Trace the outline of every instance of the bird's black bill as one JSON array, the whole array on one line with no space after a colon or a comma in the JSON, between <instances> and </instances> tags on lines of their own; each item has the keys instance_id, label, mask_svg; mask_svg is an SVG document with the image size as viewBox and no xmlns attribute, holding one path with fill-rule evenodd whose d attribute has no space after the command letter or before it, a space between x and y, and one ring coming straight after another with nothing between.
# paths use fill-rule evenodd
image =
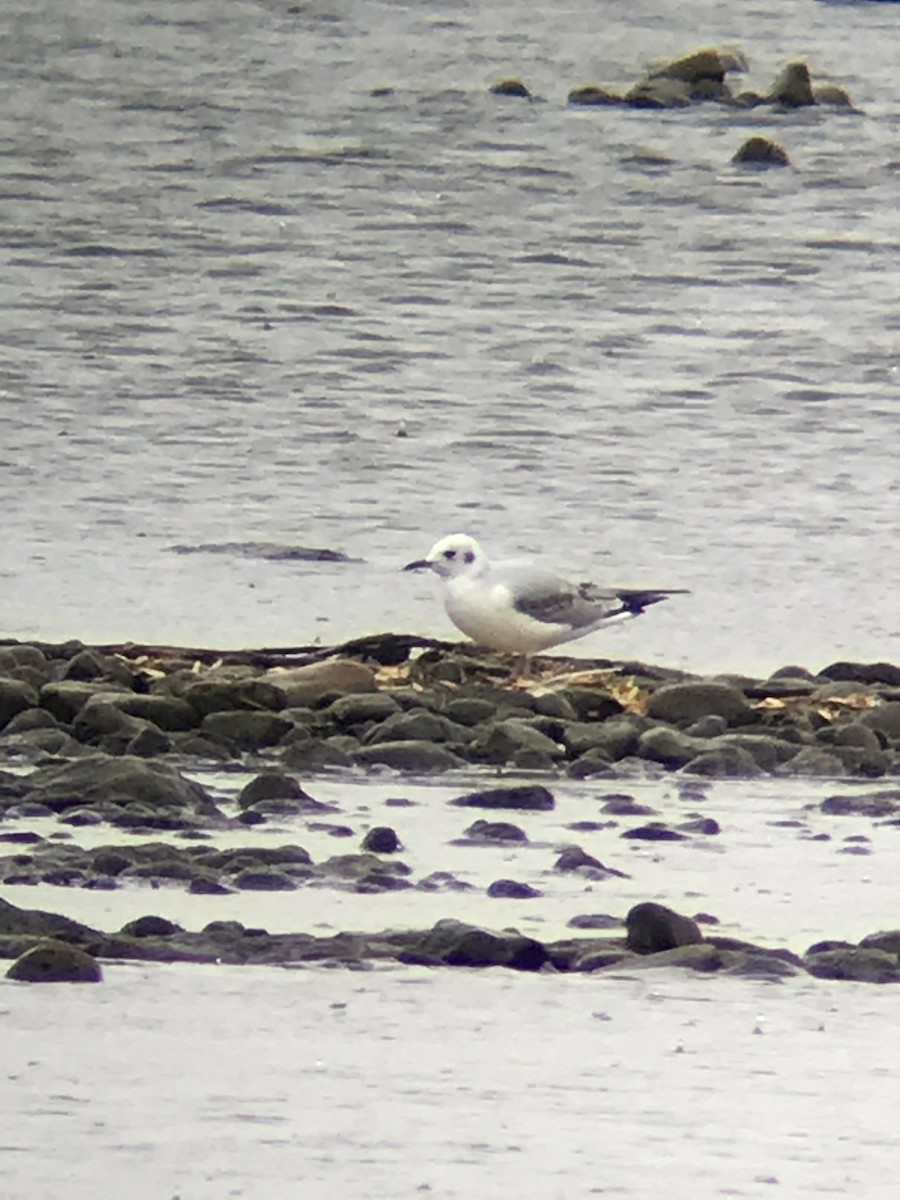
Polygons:
<instances>
[{"instance_id":1,"label":"bird's black bill","mask_svg":"<svg viewBox=\"0 0 900 1200\"><path fill-rule=\"evenodd\" d=\"M423 559L411 562L402 568L403 571L408 571L426 569L432 569L432 563L427 560Z\"/></svg>"}]
</instances>

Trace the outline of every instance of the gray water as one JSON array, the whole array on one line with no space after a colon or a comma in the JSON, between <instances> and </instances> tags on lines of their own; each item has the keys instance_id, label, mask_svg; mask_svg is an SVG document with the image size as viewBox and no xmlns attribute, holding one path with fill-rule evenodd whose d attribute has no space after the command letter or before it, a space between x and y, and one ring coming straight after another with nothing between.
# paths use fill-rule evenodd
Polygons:
<instances>
[{"instance_id":1,"label":"gray water","mask_svg":"<svg viewBox=\"0 0 900 1200\"><path fill-rule=\"evenodd\" d=\"M326 643L380 629L452 634L428 580L396 574L441 534L464 528L497 552L540 552L559 567L610 583L690 587L694 594L581 644L584 653L761 673L793 660L815 667L838 658L899 659L896 435L900 274L897 6L788 0L670 5L573 0L568 5L176 0L11 0L0 7L0 589L4 635L234 645ZM807 981L782 984L658 975L616 981L402 970L372 973L110 966L101 989L0 987L7 1051L1 1088L5 1196L231 1197L562 1196L895 1195L898 1075L885 1039L897 1007L893 991ZM632 897L713 902L735 929L787 943L814 931L857 936L890 920L889 847L841 859L835 847L773 839L764 825L777 795L750 785L741 854L645 855L631 882L594 900L619 912ZM849 89L862 113L568 111L567 89L592 79L626 87L648 63L708 42L739 44L751 60L748 84L763 90L789 58ZM337 548L362 562L312 565L171 548L256 542ZM742 139L759 131L780 139L796 164L787 172L749 173L728 165ZM116 904L198 920L184 896L120 893ZM532 104L488 96L489 83L519 73L542 99ZM591 899L553 894L543 932ZM15 895L7 899L75 912L75 896ZM300 911L264 913L272 928L312 925ZM792 811L810 796L789 784Z\"/></svg>"},{"instance_id":2,"label":"gray water","mask_svg":"<svg viewBox=\"0 0 900 1200\"><path fill-rule=\"evenodd\" d=\"M386 627L440 636L453 633L429 582L395 573L442 533L465 528L498 553L539 552L560 568L610 582L691 587L693 594L575 649L707 669L767 671L785 663L900 657L895 426L900 342L896 5L767 1L755 4L485 4L307 3L50 1L2 6L0 381L3 630L7 635L239 645L326 643ZM787 59L806 58L816 78L846 85L862 112L568 111L568 87L593 78L624 87L649 63L704 42L739 44L751 61L746 84L764 90ZM172 551L171 547L251 541L337 548L364 562L321 566ZM781 139L796 168L759 174L728 165L737 145L755 131ZM533 104L487 95L487 84L515 72L543 99Z\"/></svg>"}]
</instances>

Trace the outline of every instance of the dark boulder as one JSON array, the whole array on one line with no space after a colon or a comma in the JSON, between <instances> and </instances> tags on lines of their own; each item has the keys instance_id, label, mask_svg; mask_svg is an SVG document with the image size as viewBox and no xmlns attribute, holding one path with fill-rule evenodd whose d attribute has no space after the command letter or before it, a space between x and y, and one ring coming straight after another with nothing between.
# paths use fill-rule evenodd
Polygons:
<instances>
[{"instance_id":1,"label":"dark boulder","mask_svg":"<svg viewBox=\"0 0 900 1200\"><path fill-rule=\"evenodd\" d=\"M627 946L634 953L643 955L654 954L683 946L701 943L703 939L702 931L694 920L658 903L652 902L642 902L631 909L626 916Z\"/></svg>"},{"instance_id":2,"label":"dark boulder","mask_svg":"<svg viewBox=\"0 0 900 1200\"><path fill-rule=\"evenodd\" d=\"M398 852L402 849L400 840L396 833L391 827L383 826L377 826L369 830L364 836L361 847L363 851L375 854L390 854Z\"/></svg>"},{"instance_id":3,"label":"dark boulder","mask_svg":"<svg viewBox=\"0 0 900 1200\"><path fill-rule=\"evenodd\" d=\"M518 786L494 788L464 795L449 801L453 806L492 809L508 809L522 811L549 811L555 808L555 800L552 793L543 785L520 785Z\"/></svg>"},{"instance_id":4,"label":"dark boulder","mask_svg":"<svg viewBox=\"0 0 900 1200\"><path fill-rule=\"evenodd\" d=\"M406 740L380 743L374 745L361 747L350 754L351 761L359 766L367 767L384 766L399 771L414 774L450 770L464 766L463 760L443 746L423 741Z\"/></svg>"},{"instance_id":5,"label":"dark boulder","mask_svg":"<svg viewBox=\"0 0 900 1200\"><path fill-rule=\"evenodd\" d=\"M223 818L212 798L200 784L187 779L168 764L157 763L149 764L146 760L129 756L115 757L99 754L92 754L71 762L39 768L26 777L25 800L42 803L56 812L85 805L106 802L123 805L133 802L145 806L150 810L187 811L195 815L213 818Z\"/></svg>"},{"instance_id":6,"label":"dark boulder","mask_svg":"<svg viewBox=\"0 0 900 1200\"><path fill-rule=\"evenodd\" d=\"M492 898L519 899L529 899L542 897L543 893L538 889L526 883L507 879L500 879L491 883L487 890L487 895Z\"/></svg>"},{"instance_id":7,"label":"dark boulder","mask_svg":"<svg viewBox=\"0 0 900 1200\"><path fill-rule=\"evenodd\" d=\"M520 970L538 970L547 961L547 952L542 943L513 931L490 932L453 919L443 919L423 936L416 947L419 953L450 966L486 967L491 966L503 966Z\"/></svg>"},{"instance_id":8,"label":"dark boulder","mask_svg":"<svg viewBox=\"0 0 900 1200\"><path fill-rule=\"evenodd\" d=\"M102 972L95 958L81 949L68 943L50 939L42 941L16 959L5 974L8 979L24 982L51 983L75 983L98 982L102 981Z\"/></svg>"},{"instance_id":9,"label":"dark boulder","mask_svg":"<svg viewBox=\"0 0 900 1200\"><path fill-rule=\"evenodd\" d=\"M704 716L711 714L721 716L729 726L750 724L757 720L757 715L742 692L737 688L725 683L697 681L677 683L663 686L653 693L648 702L647 713L648 717L683 727Z\"/></svg>"}]
</instances>

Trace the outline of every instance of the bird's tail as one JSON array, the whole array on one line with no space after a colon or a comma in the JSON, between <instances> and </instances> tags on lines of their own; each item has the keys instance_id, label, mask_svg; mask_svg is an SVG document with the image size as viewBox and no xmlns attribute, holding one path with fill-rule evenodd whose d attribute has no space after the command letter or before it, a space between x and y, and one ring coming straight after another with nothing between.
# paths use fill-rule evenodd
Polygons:
<instances>
[{"instance_id":1,"label":"bird's tail","mask_svg":"<svg viewBox=\"0 0 900 1200\"><path fill-rule=\"evenodd\" d=\"M623 605L623 612L632 615L640 615L647 607L667 599L670 595L688 594L688 589L646 590L631 590L625 589L616 591L617 597Z\"/></svg>"}]
</instances>

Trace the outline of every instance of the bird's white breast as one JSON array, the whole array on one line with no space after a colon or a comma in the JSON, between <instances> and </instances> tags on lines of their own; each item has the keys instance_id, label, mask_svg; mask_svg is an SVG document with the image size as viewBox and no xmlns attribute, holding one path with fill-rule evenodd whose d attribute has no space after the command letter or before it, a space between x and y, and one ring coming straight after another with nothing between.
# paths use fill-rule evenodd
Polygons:
<instances>
[{"instance_id":1,"label":"bird's white breast","mask_svg":"<svg viewBox=\"0 0 900 1200\"><path fill-rule=\"evenodd\" d=\"M450 618L459 629L476 643L509 653L530 654L557 644L571 634L568 627L560 624L541 622L514 609L508 588L501 584L490 585L479 580L462 577L450 580L445 586L445 607Z\"/></svg>"}]
</instances>

